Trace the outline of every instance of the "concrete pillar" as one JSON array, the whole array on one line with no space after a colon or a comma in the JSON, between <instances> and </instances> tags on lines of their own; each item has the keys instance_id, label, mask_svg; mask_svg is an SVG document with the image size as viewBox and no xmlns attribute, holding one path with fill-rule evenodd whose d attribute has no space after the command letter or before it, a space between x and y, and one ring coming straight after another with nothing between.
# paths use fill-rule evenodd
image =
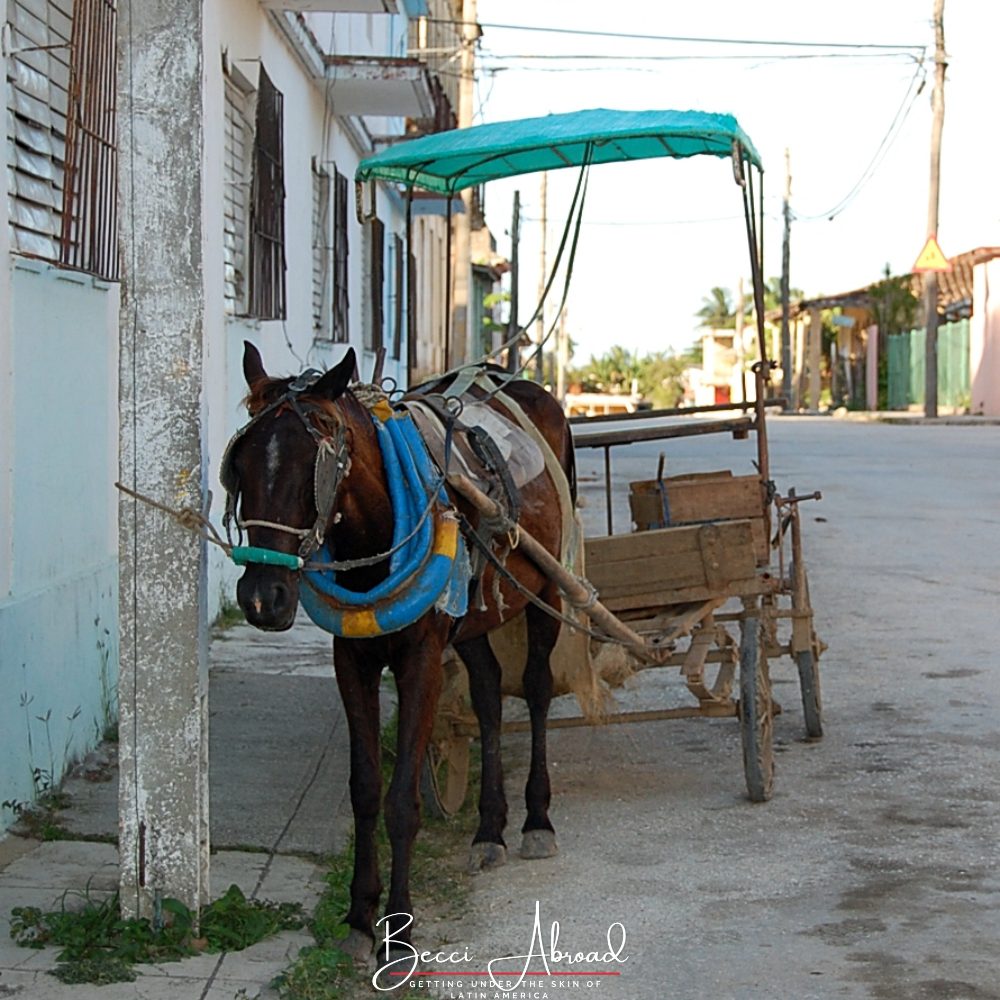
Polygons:
<instances>
[{"instance_id":1,"label":"concrete pillar","mask_svg":"<svg viewBox=\"0 0 1000 1000\"><path fill-rule=\"evenodd\" d=\"M822 321L820 308L812 308L809 313L808 344L808 384L809 408L815 411L819 409L820 389L820 375L822 351Z\"/></svg>"},{"instance_id":2,"label":"concrete pillar","mask_svg":"<svg viewBox=\"0 0 1000 1000\"><path fill-rule=\"evenodd\" d=\"M123 482L164 503L199 508L207 492L204 460L203 336L204 326L202 163L203 159L202 0L123 0L119 7L119 94L122 297L120 336L120 474ZM169 895L194 908L206 901L208 888L207 639L204 543L156 510L123 497L119 510L120 574L120 847L122 908L126 916L157 916L158 900Z\"/></svg>"},{"instance_id":3,"label":"concrete pillar","mask_svg":"<svg viewBox=\"0 0 1000 1000\"><path fill-rule=\"evenodd\" d=\"M866 373L866 405L868 410L875 412L878 408L878 359L879 329L877 325L872 325L867 328Z\"/></svg>"}]
</instances>

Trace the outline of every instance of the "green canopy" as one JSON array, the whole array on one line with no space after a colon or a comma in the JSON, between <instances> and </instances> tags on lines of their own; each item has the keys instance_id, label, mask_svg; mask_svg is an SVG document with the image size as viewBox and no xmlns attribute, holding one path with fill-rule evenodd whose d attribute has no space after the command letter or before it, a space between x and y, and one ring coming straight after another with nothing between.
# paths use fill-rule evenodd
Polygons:
<instances>
[{"instance_id":1,"label":"green canopy","mask_svg":"<svg viewBox=\"0 0 1000 1000\"><path fill-rule=\"evenodd\" d=\"M594 164L659 157L683 158L699 155L732 156L734 143L741 147L741 158L761 168L760 159L751 141L732 115L693 111L661 110L631 111L596 109L482 125L438 133L398 144L361 161L355 175L358 181L382 179L446 194L498 178L581 165L590 149L590 161Z\"/></svg>"}]
</instances>

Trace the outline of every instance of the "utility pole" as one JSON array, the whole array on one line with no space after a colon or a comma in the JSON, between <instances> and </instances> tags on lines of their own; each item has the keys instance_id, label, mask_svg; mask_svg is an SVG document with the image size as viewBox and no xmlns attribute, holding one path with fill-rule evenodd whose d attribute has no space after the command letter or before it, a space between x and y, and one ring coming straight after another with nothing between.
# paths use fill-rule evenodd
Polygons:
<instances>
[{"instance_id":1,"label":"utility pole","mask_svg":"<svg viewBox=\"0 0 1000 1000\"><path fill-rule=\"evenodd\" d=\"M520 331L518 315L519 311L519 246L520 224L520 192L515 190L513 197L513 204L511 230L510 289L509 316L507 334L508 347L507 358L507 370L515 374L519 368L519 343Z\"/></svg>"},{"instance_id":2,"label":"utility pole","mask_svg":"<svg viewBox=\"0 0 1000 1000\"><path fill-rule=\"evenodd\" d=\"M204 237L203 138L208 127L203 97L203 4L198 0L177 0L162 4L129 0L119 5L118 122L122 154L119 234L123 267L119 344L120 414L119 463L121 482L154 498L200 511L207 489L204 377L206 291ZM171 524L162 513L128 498L119 499L120 719L119 836L121 910L126 918L160 919L160 902L173 896L196 914L209 895L208 699L206 577L206 543Z\"/></svg>"},{"instance_id":3,"label":"utility pole","mask_svg":"<svg viewBox=\"0 0 1000 1000\"><path fill-rule=\"evenodd\" d=\"M738 279L737 289L734 336L734 348L735 360L739 376L740 397L738 402L745 402L747 398L747 387L745 369L744 344L744 312L745 304L743 276Z\"/></svg>"},{"instance_id":4,"label":"utility pole","mask_svg":"<svg viewBox=\"0 0 1000 1000\"><path fill-rule=\"evenodd\" d=\"M540 223L541 229L538 295L539 309L536 324L536 336L535 381L540 384L544 383L543 344L545 333L545 309L543 299L546 283L547 261L547 171L543 171L541 179L540 196Z\"/></svg>"},{"instance_id":5,"label":"utility pole","mask_svg":"<svg viewBox=\"0 0 1000 1000\"><path fill-rule=\"evenodd\" d=\"M446 365L467 362L476 356L476 347L473 342L474 324L469 322L469 308L471 284L471 255L472 189L466 187L461 194L464 210L453 218L454 243L454 294L451 320L452 328L451 350L459 356L446 359ZM462 44L460 64L458 128L472 126L473 116L475 77L474 71L476 42L479 36L477 17L477 0L464 0L462 8Z\"/></svg>"},{"instance_id":6,"label":"utility pole","mask_svg":"<svg viewBox=\"0 0 1000 1000\"><path fill-rule=\"evenodd\" d=\"M782 250L782 266L780 290L782 315L781 322L781 343L782 393L787 401L786 406L795 409L792 397L793 374L792 369L792 350L789 320L790 306L789 300L790 292L790 242L791 220L790 198L791 192L790 151L785 148L785 191L783 201L783 212L784 228Z\"/></svg>"},{"instance_id":7,"label":"utility pole","mask_svg":"<svg viewBox=\"0 0 1000 1000\"><path fill-rule=\"evenodd\" d=\"M936 237L938 228L941 146L944 118L944 87L947 64L944 41L943 12L944 0L935 0L934 11L935 53L935 80L932 98L932 118L929 197L927 235ZM934 417L938 415L937 339L938 327L938 277L935 271L924 272L924 302L926 337L925 352L925 417Z\"/></svg>"},{"instance_id":8,"label":"utility pole","mask_svg":"<svg viewBox=\"0 0 1000 1000\"><path fill-rule=\"evenodd\" d=\"M565 307L560 315L557 331L556 378L556 396L561 405L565 405L566 388L566 376L569 358L569 346L567 330L567 310Z\"/></svg>"}]
</instances>

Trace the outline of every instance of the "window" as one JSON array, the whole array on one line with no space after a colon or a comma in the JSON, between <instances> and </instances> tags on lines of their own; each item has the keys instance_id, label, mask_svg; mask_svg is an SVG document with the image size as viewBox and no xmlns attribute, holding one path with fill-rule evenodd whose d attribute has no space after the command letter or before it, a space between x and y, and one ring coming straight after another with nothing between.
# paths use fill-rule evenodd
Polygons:
<instances>
[{"instance_id":1,"label":"window","mask_svg":"<svg viewBox=\"0 0 1000 1000\"><path fill-rule=\"evenodd\" d=\"M334 284L333 341L345 343L349 341L348 246L348 178L335 170L333 175L334 189L334 212L333 277Z\"/></svg>"},{"instance_id":2,"label":"window","mask_svg":"<svg viewBox=\"0 0 1000 1000\"><path fill-rule=\"evenodd\" d=\"M250 204L250 225L248 314L261 319L285 319L287 314L285 277L284 216L285 193L283 175L283 96L274 86L261 65L258 83Z\"/></svg>"},{"instance_id":3,"label":"window","mask_svg":"<svg viewBox=\"0 0 1000 1000\"><path fill-rule=\"evenodd\" d=\"M114 280L118 277L117 234L116 76L115 71L117 0L75 0L75 17L73 0L8 0L7 19L9 24L8 111L9 216L12 250Z\"/></svg>"},{"instance_id":4,"label":"window","mask_svg":"<svg viewBox=\"0 0 1000 1000\"><path fill-rule=\"evenodd\" d=\"M253 131L249 110L252 98L251 85L234 74L225 78L224 141L224 184L223 197L224 219L224 251L225 313L232 315L245 315L247 311L246 299L247 235L250 183L250 156L253 140Z\"/></svg>"},{"instance_id":5,"label":"window","mask_svg":"<svg viewBox=\"0 0 1000 1000\"><path fill-rule=\"evenodd\" d=\"M332 292L332 272L331 253L333 248L330 175L314 161L312 175L312 322L314 339L330 339L333 319Z\"/></svg>"},{"instance_id":6,"label":"window","mask_svg":"<svg viewBox=\"0 0 1000 1000\"><path fill-rule=\"evenodd\" d=\"M368 276L368 288L366 318L364 326L364 345L367 350L376 351L382 348L384 339L384 301L385 277L384 270L385 248L385 234L383 222L376 217L367 222L367 230L365 271Z\"/></svg>"}]
</instances>

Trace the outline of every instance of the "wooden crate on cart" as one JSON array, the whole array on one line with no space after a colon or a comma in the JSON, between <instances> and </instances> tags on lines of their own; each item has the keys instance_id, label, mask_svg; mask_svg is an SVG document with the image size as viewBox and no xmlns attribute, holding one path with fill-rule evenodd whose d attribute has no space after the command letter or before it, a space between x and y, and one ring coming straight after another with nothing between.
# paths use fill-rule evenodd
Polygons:
<instances>
[{"instance_id":1,"label":"wooden crate on cart","mask_svg":"<svg viewBox=\"0 0 1000 1000\"><path fill-rule=\"evenodd\" d=\"M768 501L759 477L755 475L735 476L729 471L667 477L630 483L629 501L633 521L638 531L717 521L750 520L756 566L766 566L770 561Z\"/></svg>"}]
</instances>

